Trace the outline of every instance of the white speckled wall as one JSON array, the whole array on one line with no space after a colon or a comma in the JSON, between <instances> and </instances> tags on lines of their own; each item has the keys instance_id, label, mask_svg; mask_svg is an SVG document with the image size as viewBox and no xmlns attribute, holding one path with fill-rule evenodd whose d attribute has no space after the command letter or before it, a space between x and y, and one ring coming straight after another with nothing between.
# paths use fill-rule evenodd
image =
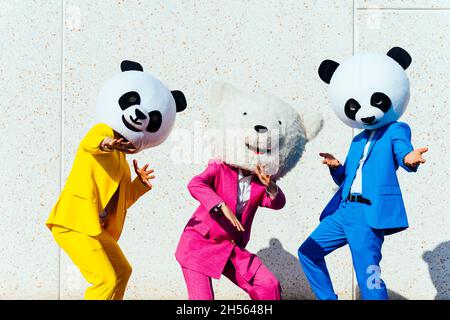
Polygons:
<instances>
[{"instance_id":1,"label":"white speckled wall","mask_svg":"<svg viewBox=\"0 0 450 320\"><path fill-rule=\"evenodd\" d=\"M244 89L270 92L290 102L293 106L320 110L325 118L325 126L318 138L308 145L301 163L279 183L287 195L288 203L282 211L276 212L261 209L256 217L249 249L257 253L280 279L286 299L313 299L297 259L296 249L318 223L318 216L335 189L327 170L320 163L318 152L329 151L344 159L353 132L338 121L328 104L326 87L317 76L317 67L324 58L339 60L357 51L385 51L396 45L406 48L414 59L409 71L413 97L404 119L413 128L413 141L416 146L429 145L428 163L415 174L399 173L411 224L411 229L387 239L384 246L383 275L394 299L450 299L449 169L442 159L450 149L448 138L450 119L447 105L449 101L450 1L368 0L241 1L69 0L0 0L0 79L2 86L0 93L0 144L4 161L0 174L4 182L0 188L0 298L80 299L87 285L66 255L59 251L44 223L69 172L78 143L93 123L95 98L104 81L118 70L122 59L136 60L171 87L182 89L188 98L189 108L177 118L176 129L192 134L196 125L203 127L208 105L206 99L210 85L217 80L229 81ZM191 164L175 161L173 148L178 145L180 136L175 133L164 145L135 156L140 162L149 161L157 173L154 190L146 195L130 210L120 244L134 268L127 295L128 299L186 299L186 289L174 252L181 230L197 205L185 188L190 178L205 166L200 163ZM337 293L344 299L357 298L349 252L345 247L329 257L328 262ZM248 299L245 294L224 279L214 283L217 298Z\"/></svg>"},{"instance_id":2,"label":"white speckled wall","mask_svg":"<svg viewBox=\"0 0 450 320\"><path fill-rule=\"evenodd\" d=\"M0 299L19 298L58 298L59 272L59 248L51 241L49 232L42 224L55 199L59 193L60 179L61 140L61 24L62 12L61 1L2 1L0 3L0 106L2 113L0 120L0 140L2 160L0 175L2 182L0 189Z\"/></svg>"}]
</instances>

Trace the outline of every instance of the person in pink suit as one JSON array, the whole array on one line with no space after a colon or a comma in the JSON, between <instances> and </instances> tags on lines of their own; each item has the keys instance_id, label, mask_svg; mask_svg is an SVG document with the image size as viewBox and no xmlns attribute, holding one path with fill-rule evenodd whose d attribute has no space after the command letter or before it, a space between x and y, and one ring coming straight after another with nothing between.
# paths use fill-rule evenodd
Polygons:
<instances>
[{"instance_id":1,"label":"person in pink suit","mask_svg":"<svg viewBox=\"0 0 450 320\"><path fill-rule=\"evenodd\" d=\"M265 95L245 94L228 84L217 84L213 91L213 102L220 107L212 116L216 119L220 119L220 125L215 125L215 129L231 130L234 134L234 143L227 143L224 149L223 140L218 139L218 147L205 170L190 181L188 185L189 192L200 204L183 230L175 255L182 269L190 300L214 300L214 294L211 278L218 279L223 275L246 292L252 300L281 300L281 290L280 283L270 270L266 267L258 256L248 251L246 247L250 239L252 224L258 207L264 207L276 210L282 209L286 202L285 195L277 185L276 181L294 167L300 158L306 142L319 132L322 124L321 119L317 118L308 125L304 118L290 106L275 97ZM224 117L219 110L226 110L228 116ZM266 111L263 117L258 110L262 109Z\"/></svg>"},{"instance_id":2,"label":"person in pink suit","mask_svg":"<svg viewBox=\"0 0 450 320\"><path fill-rule=\"evenodd\" d=\"M283 208L286 200L284 195L269 176L257 171L257 177L242 169L234 168L224 163L218 163L211 161L205 171L192 179L188 186L191 195L201 203L188 223L181 237L176 254L177 259L181 265L191 300L212 300L214 296L211 282L211 278L219 279L222 274L248 293L253 300L279 300L281 293L280 283L277 279L255 254L249 252L245 247L249 241L252 222L258 207L262 206L277 210Z\"/></svg>"}]
</instances>

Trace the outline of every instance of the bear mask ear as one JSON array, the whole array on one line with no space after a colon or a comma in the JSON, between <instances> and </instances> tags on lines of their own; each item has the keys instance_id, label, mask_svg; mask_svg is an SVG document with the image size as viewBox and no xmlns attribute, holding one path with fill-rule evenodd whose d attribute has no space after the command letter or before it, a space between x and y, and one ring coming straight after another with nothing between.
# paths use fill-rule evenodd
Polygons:
<instances>
[{"instance_id":1,"label":"bear mask ear","mask_svg":"<svg viewBox=\"0 0 450 320\"><path fill-rule=\"evenodd\" d=\"M121 70L122 72L131 71L138 71L143 72L143 69L142 65L136 62L127 60L123 60L121 64Z\"/></svg>"},{"instance_id":2,"label":"bear mask ear","mask_svg":"<svg viewBox=\"0 0 450 320\"><path fill-rule=\"evenodd\" d=\"M307 140L310 141L316 137L322 129L323 127L324 122L323 118L321 114L317 112L311 112L309 111L304 113L300 113L305 131Z\"/></svg>"},{"instance_id":3,"label":"bear mask ear","mask_svg":"<svg viewBox=\"0 0 450 320\"><path fill-rule=\"evenodd\" d=\"M178 90L173 90L175 91L171 91L173 97L176 103L176 112L181 112L186 109L187 105L187 102L183 93L184 92L182 92Z\"/></svg>"},{"instance_id":4,"label":"bear mask ear","mask_svg":"<svg viewBox=\"0 0 450 320\"><path fill-rule=\"evenodd\" d=\"M240 90L228 83L224 82L216 82L212 85L210 93L210 103L211 103L215 106L217 106L221 104L225 99L231 99L236 97L240 94Z\"/></svg>"},{"instance_id":5,"label":"bear mask ear","mask_svg":"<svg viewBox=\"0 0 450 320\"><path fill-rule=\"evenodd\" d=\"M320 77L325 83L329 84L334 73L340 64L332 60L324 60L320 65L318 71Z\"/></svg>"},{"instance_id":6,"label":"bear mask ear","mask_svg":"<svg viewBox=\"0 0 450 320\"><path fill-rule=\"evenodd\" d=\"M394 47L388 51L387 56L391 57L394 60L402 66L405 71L408 68L412 61L411 57L407 51L399 47Z\"/></svg>"}]
</instances>

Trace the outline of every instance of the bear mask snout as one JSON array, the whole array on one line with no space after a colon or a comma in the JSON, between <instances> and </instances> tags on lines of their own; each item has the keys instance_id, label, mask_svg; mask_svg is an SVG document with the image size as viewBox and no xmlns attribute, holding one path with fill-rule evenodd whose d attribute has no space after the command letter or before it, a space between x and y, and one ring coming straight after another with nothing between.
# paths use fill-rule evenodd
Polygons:
<instances>
[{"instance_id":1,"label":"bear mask snout","mask_svg":"<svg viewBox=\"0 0 450 320\"><path fill-rule=\"evenodd\" d=\"M256 125L254 128L257 133L262 133L260 134L267 133L268 131L267 127L260 125Z\"/></svg>"}]
</instances>

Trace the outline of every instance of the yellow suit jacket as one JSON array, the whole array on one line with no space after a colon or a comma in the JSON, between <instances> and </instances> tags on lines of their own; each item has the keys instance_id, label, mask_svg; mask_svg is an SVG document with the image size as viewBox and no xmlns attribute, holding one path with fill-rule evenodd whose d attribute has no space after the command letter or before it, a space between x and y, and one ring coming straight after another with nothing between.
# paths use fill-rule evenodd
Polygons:
<instances>
[{"instance_id":1,"label":"yellow suit jacket","mask_svg":"<svg viewBox=\"0 0 450 320\"><path fill-rule=\"evenodd\" d=\"M98 147L105 137L114 137L113 130L105 124L96 124L88 133L81 142L76 155L72 169L65 186L45 225L51 229L53 225L57 225L92 236L97 236L103 231L100 223L99 214L106 206L119 186L119 194L117 204L114 211L108 214L106 229L116 241L120 238L124 223L127 209L141 196L149 190L148 186L143 185L138 178L131 181L130 169L124 153L116 150L109 152L101 151Z\"/></svg>"}]
</instances>

